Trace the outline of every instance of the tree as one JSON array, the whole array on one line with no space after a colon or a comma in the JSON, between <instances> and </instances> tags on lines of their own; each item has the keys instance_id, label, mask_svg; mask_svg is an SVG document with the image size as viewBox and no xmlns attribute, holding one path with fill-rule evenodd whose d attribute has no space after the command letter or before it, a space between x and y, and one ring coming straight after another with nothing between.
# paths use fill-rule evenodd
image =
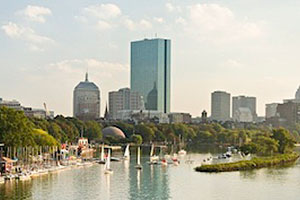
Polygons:
<instances>
[{"instance_id":1,"label":"tree","mask_svg":"<svg viewBox=\"0 0 300 200\"><path fill-rule=\"evenodd\" d=\"M258 138L253 139L253 144L254 142L257 146L257 154L264 155L272 155L272 154L277 152L279 146L278 141L269 137L261 136L256 137Z\"/></svg>"},{"instance_id":2,"label":"tree","mask_svg":"<svg viewBox=\"0 0 300 200\"><path fill-rule=\"evenodd\" d=\"M133 134L130 139L132 142L138 145L141 145L142 144L143 140L141 136L142 135L139 135Z\"/></svg>"},{"instance_id":3,"label":"tree","mask_svg":"<svg viewBox=\"0 0 300 200\"><path fill-rule=\"evenodd\" d=\"M85 131L85 135L91 142L91 140L100 141L102 138L102 126L101 128L100 124L95 121L88 121L86 122L85 123L86 128Z\"/></svg>"},{"instance_id":4,"label":"tree","mask_svg":"<svg viewBox=\"0 0 300 200\"><path fill-rule=\"evenodd\" d=\"M34 129L33 133L33 137L36 145L41 146L50 146L48 147L54 146L58 146L58 143L56 139L52 136L43 130L39 129Z\"/></svg>"},{"instance_id":5,"label":"tree","mask_svg":"<svg viewBox=\"0 0 300 200\"><path fill-rule=\"evenodd\" d=\"M5 107L0 106L0 142L3 143L7 146L13 146L17 147L22 146L34 146L35 144L33 138L33 128L34 126L32 122L24 115L23 111L19 111Z\"/></svg>"},{"instance_id":6,"label":"tree","mask_svg":"<svg viewBox=\"0 0 300 200\"><path fill-rule=\"evenodd\" d=\"M141 135L143 139L143 141L147 142L151 141L154 138L155 134L154 136L154 131L150 128L143 124L140 124L136 126L135 129L135 133Z\"/></svg>"},{"instance_id":7,"label":"tree","mask_svg":"<svg viewBox=\"0 0 300 200\"><path fill-rule=\"evenodd\" d=\"M285 153L293 149L295 142L295 141L292 137L289 131L283 128L278 128L280 129L275 129L273 130L273 134L272 138L273 138L278 141L279 145L279 152L281 153Z\"/></svg>"}]
</instances>

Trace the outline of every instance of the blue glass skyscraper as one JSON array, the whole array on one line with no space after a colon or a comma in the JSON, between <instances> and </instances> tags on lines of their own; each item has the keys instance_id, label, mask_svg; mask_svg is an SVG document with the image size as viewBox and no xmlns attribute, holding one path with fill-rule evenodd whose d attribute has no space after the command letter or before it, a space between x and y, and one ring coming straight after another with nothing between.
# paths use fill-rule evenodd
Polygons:
<instances>
[{"instance_id":1,"label":"blue glass skyscraper","mask_svg":"<svg viewBox=\"0 0 300 200\"><path fill-rule=\"evenodd\" d=\"M171 47L170 40L166 39L143 39L145 40L131 42L131 87L132 91L136 91L143 96L144 101L146 110L155 110L160 111L166 113L170 113L170 49Z\"/></svg>"}]
</instances>

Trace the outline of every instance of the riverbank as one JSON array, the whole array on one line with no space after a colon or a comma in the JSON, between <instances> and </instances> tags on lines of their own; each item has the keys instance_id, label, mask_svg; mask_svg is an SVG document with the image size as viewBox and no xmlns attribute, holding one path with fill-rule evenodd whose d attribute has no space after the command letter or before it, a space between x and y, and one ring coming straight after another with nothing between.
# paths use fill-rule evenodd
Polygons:
<instances>
[{"instance_id":1,"label":"riverbank","mask_svg":"<svg viewBox=\"0 0 300 200\"><path fill-rule=\"evenodd\" d=\"M195 168L195 171L200 172L221 172L240 171L258 169L260 168L278 166L286 164L294 163L299 157L299 154L295 153L290 153L292 154L285 154L268 157L257 157L253 158L250 160L245 160L236 162L228 163L223 163L206 165L202 165L198 167Z\"/></svg>"}]
</instances>

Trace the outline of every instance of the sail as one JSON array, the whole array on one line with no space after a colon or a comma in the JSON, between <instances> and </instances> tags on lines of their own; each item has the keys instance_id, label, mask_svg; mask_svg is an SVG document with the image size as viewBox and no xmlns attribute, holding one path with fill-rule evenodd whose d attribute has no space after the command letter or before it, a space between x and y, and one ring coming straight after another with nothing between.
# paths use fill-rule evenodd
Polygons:
<instances>
[{"instance_id":1,"label":"sail","mask_svg":"<svg viewBox=\"0 0 300 200\"><path fill-rule=\"evenodd\" d=\"M101 153L100 157L101 161L104 161L104 145L102 145L101 149Z\"/></svg>"},{"instance_id":2,"label":"sail","mask_svg":"<svg viewBox=\"0 0 300 200\"><path fill-rule=\"evenodd\" d=\"M154 154L154 144L151 145L150 157L152 157Z\"/></svg>"},{"instance_id":3,"label":"sail","mask_svg":"<svg viewBox=\"0 0 300 200\"><path fill-rule=\"evenodd\" d=\"M110 169L111 153L111 151L109 148L108 152L107 163L107 169Z\"/></svg>"},{"instance_id":4,"label":"sail","mask_svg":"<svg viewBox=\"0 0 300 200\"><path fill-rule=\"evenodd\" d=\"M126 147L124 154L125 159L126 158L129 158L130 156L129 145L129 143Z\"/></svg>"},{"instance_id":5,"label":"sail","mask_svg":"<svg viewBox=\"0 0 300 200\"><path fill-rule=\"evenodd\" d=\"M140 147L138 147L137 151L138 149L137 154L137 165L140 165Z\"/></svg>"}]
</instances>

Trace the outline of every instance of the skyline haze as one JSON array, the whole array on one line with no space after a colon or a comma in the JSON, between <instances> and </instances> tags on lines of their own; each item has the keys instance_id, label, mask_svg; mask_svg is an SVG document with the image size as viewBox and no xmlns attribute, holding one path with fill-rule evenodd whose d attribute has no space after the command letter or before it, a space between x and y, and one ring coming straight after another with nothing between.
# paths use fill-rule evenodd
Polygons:
<instances>
[{"instance_id":1,"label":"skyline haze","mask_svg":"<svg viewBox=\"0 0 300 200\"><path fill-rule=\"evenodd\" d=\"M298 57L298 49L300 45L298 22L300 18L298 10L300 2L293 0L281 1L237 0L185 1L175 0L157 1L135 0L128 2L118 0L112 1L94 1L90 0L83 2L75 0L41 2L37 1L13 0L4 2L0 14L0 75L0 97L10 100L16 99L26 106L42 108L44 103L57 114L72 116L72 92L77 83L83 79L85 72L89 71L90 80L99 86L101 93L101 107L104 108L108 98L108 92L130 86L130 42L147 38L154 38L157 32L158 38L167 38L172 41L171 66L171 112L189 112L194 116L199 116L204 109L210 114L210 93L217 90L225 91L234 96L243 95L257 97L257 111L259 116L265 115L265 104L277 102L294 97L300 83L298 76L300 72ZM100 115L104 114L103 108Z\"/></svg>"}]
</instances>

